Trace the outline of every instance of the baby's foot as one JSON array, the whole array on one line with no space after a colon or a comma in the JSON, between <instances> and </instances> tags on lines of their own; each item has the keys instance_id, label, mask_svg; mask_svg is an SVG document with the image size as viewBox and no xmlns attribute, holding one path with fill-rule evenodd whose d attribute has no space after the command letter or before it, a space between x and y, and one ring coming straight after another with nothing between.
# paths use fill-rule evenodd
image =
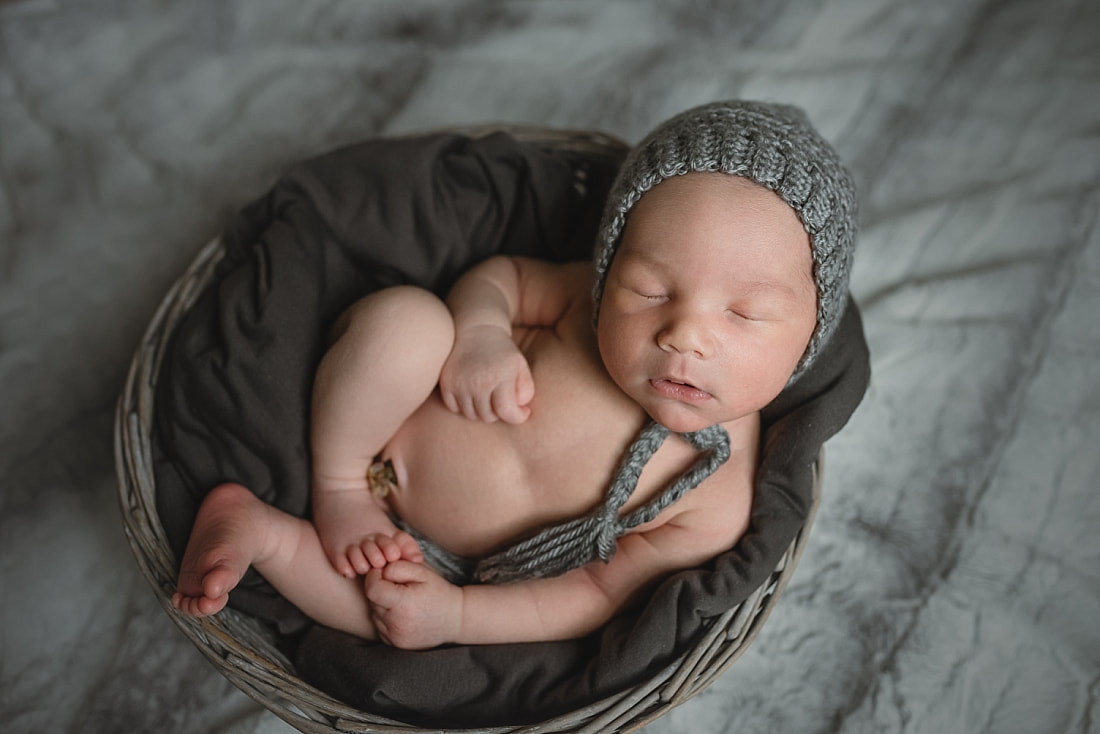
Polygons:
<instances>
[{"instance_id":1,"label":"baby's foot","mask_svg":"<svg viewBox=\"0 0 1100 734\"><path fill-rule=\"evenodd\" d=\"M382 568L391 563L402 560L418 563L423 562L423 555L416 540L406 531L395 530L392 534L373 534L364 539L361 544L348 550L346 557L353 567L363 575L372 568ZM364 561L368 566L363 566Z\"/></svg>"},{"instance_id":2,"label":"baby's foot","mask_svg":"<svg viewBox=\"0 0 1100 734\"><path fill-rule=\"evenodd\" d=\"M262 551L265 533L261 514L263 510L262 501L240 484L222 484L211 491L200 506L183 559L172 604L179 611L197 617L212 615L226 606L229 593L237 585L247 569Z\"/></svg>"},{"instance_id":3,"label":"baby's foot","mask_svg":"<svg viewBox=\"0 0 1100 734\"><path fill-rule=\"evenodd\" d=\"M345 578L351 578L368 573L371 569L384 567L387 563L402 559L419 562L422 558L418 544L409 534L397 529L382 507L368 490L321 490L315 486L313 497L313 521L326 554L333 568Z\"/></svg>"}]
</instances>

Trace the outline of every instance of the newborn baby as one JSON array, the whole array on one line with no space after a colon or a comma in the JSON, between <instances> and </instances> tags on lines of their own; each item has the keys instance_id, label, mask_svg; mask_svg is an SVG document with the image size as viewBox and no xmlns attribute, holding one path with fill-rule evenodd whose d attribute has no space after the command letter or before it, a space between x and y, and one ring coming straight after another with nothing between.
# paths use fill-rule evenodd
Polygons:
<instances>
[{"instance_id":1,"label":"newborn baby","mask_svg":"<svg viewBox=\"0 0 1100 734\"><path fill-rule=\"evenodd\" d=\"M367 295L340 318L315 380L312 414L313 518L305 521L266 505L240 484L224 484L211 491L201 507L182 563L174 605L192 615L217 613L250 564L312 619L337 629L402 647L563 639L588 634L673 570L697 565L732 547L748 526L759 447L759 412L811 362L838 322L845 304L854 237L855 200L851 178L831 149L793 107L727 101L689 110L659 127L629 154L611 191L593 262L556 265L528 259L492 258L467 271L443 302L428 291L402 285Z\"/></svg>"}]
</instances>

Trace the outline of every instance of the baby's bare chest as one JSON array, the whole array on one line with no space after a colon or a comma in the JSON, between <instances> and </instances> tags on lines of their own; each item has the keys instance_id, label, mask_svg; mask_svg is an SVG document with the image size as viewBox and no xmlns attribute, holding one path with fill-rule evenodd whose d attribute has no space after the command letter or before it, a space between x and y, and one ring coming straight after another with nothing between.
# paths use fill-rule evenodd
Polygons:
<instances>
[{"instance_id":1,"label":"baby's bare chest","mask_svg":"<svg viewBox=\"0 0 1100 734\"><path fill-rule=\"evenodd\" d=\"M627 447L649 420L642 410L619 390L600 365L594 345L550 332L517 335L530 364L536 388L529 419L521 425L472 421L450 412L435 395L411 417L386 450L398 467L402 485L391 501L395 510L409 523L452 551L480 556L546 525L582 515L601 504ZM670 439L646 467L630 507L646 500L688 464L695 453L678 439Z\"/></svg>"}]
</instances>

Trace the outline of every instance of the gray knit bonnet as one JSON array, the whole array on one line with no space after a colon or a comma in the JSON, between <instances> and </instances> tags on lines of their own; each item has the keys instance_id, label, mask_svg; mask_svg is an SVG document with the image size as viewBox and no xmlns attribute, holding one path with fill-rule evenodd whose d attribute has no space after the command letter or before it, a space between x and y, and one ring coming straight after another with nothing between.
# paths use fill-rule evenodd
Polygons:
<instances>
[{"instance_id":1,"label":"gray knit bonnet","mask_svg":"<svg viewBox=\"0 0 1100 734\"><path fill-rule=\"evenodd\" d=\"M848 299L848 286L857 229L858 208L853 178L833 149L812 127L803 111L793 106L743 101L709 103L686 111L660 125L627 154L609 194L594 253L596 276L593 299L597 319L606 275L620 241L628 214L641 196L668 177L694 172L718 172L745 177L777 193L798 215L810 237L817 294L817 324L792 380L810 364L839 323Z\"/></svg>"}]
</instances>

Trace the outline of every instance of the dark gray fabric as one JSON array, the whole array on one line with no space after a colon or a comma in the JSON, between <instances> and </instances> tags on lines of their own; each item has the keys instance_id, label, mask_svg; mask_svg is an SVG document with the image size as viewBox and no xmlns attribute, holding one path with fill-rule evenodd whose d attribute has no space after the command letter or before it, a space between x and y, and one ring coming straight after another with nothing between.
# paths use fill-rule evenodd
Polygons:
<instances>
[{"instance_id":1,"label":"dark gray fabric","mask_svg":"<svg viewBox=\"0 0 1100 734\"><path fill-rule=\"evenodd\" d=\"M175 550L181 555L201 496L220 481L237 480L286 511L303 516L308 509L308 396L326 327L337 314L366 291L396 283L415 283L443 292L467 266L498 251L563 260L589 256L602 204L619 158L589 158L586 195L574 186L576 161L498 135L479 141L444 134L413 140L367 142L300 165L242 214L226 234L227 255L214 285L197 301L167 351L158 382L155 443L158 510ZM411 653L364 641L311 623L254 575L233 594L230 604L271 623L285 633L302 677L356 706L407 721L457 726L533 721L583 705L646 678L685 651L707 621L745 598L764 581L804 520L811 504L811 464L822 443L844 425L862 397L870 374L859 311L850 303L837 329L809 370L765 411L762 456L750 528L738 545L706 568L678 573L660 584L643 604L618 616L597 633L581 640L519 645L457 646Z\"/></svg>"}]
</instances>

